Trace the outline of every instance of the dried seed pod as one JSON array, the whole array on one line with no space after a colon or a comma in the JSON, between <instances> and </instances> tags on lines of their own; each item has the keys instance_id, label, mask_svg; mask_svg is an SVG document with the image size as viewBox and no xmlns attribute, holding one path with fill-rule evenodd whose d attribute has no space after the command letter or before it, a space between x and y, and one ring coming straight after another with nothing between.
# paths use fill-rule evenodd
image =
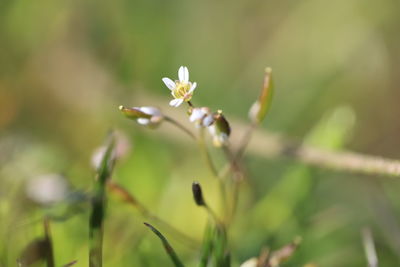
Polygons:
<instances>
[{"instance_id":1,"label":"dried seed pod","mask_svg":"<svg viewBox=\"0 0 400 267\"><path fill-rule=\"evenodd\" d=\"M264 81L262 90L259 97L255 103L254 103L250 109L249 113L249 117L253 122L258 124L262 122L264 119L271 105L271 102L273 94L272 70L271 68L270 68L266 68L265 71Z\"/></svg>"},{"instance_id":2,"label":"dried seed pod","mask_svg":"<svg viewBox=\"0 0 400 267\"><path fill-rule=\"evenodd\" d=\"M158 108L154 107L139 107L127 108L123 106L118 107L124 115L129 118L137 121L137 123L153 128L157 127L163 121L164 117L162 113Z\"/></svg>"}]
</instances>

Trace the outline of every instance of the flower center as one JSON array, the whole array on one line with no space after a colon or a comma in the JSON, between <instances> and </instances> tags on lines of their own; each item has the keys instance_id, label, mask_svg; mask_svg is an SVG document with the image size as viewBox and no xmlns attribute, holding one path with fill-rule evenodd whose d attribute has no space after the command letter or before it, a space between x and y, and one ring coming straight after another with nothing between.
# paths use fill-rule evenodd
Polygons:
<instances>
[{"instance_id":1,"label":"flower center","mask_svg":"<svg viewBox=\"0 0 400 267\"><path fill-rule=\"evenodd\" d=\"M188 92L190 89L191 85L188 83L186 83L176 82L176 87L173 89L172 93L175 98L179 99L183 99L187 100L188 97Z\"/></svg>"}]
</instances>

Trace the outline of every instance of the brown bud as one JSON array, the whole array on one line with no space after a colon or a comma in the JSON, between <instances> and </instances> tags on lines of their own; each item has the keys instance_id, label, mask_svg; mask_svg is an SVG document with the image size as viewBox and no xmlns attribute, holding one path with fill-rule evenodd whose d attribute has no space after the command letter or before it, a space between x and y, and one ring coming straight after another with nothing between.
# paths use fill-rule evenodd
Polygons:
<instances>
[{"instance_id":1,"label":"brown bud","mask_svg":"<svg viewBox=\"0 0 400 267\"><path fill-rule=\"evenodd\" d=\"M193 196L195 201L198 206L205 206L205 202L203 196L201 187L199 183L197 182L193 182L192 184L192 188Z\"/></svg>"}]
</instances>

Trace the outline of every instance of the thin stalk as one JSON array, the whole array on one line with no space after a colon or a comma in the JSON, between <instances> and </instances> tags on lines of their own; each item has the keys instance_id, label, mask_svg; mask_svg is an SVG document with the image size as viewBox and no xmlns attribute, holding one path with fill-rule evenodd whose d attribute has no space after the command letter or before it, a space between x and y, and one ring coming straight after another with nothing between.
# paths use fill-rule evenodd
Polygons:
<instances>
[{"instance_id":1,"label":"thin stalk","mask_svg":"<svg viewBox=\"0 0 400 267\"><path fill-rule=\"evenodd\" d=\"M254 122L252 122L247 129L240 142L235 156L235 161L239 161L242 158L245 151L250 141L254 131L258 126L258 124Z\"/></svg>"},{"instance_id":2,"label":"thin stalk","mask_svg":"<svg viewBox=\"0 0 400 267\"><path fill-rule=\"evenodd\" d=\"M200 128L200 131L198 141L199 146L200 150L202 153L206 163L208 167L212 173L214 177L218 179L218 182L221 200L223 211L225 215L223 216L226 217L228 204L227 206L227 197L225 183L223 177L219 176L219 174L212 160L211 156L204 140L204 128Z\"/></svg>"},{"instance_id":3,"label":"thin stalk","mask_svg":"<svg viewBox=\"0 0 400 267\"><path fill-rule=\"evenodd\" d=\"M196 140L196 136L187 128L180 123L174 119L168 116L166 116L165 115L164 120L172 124L178 128L183 131L187 134L193 139Z\"/></svg>"},{"instance_id":4,"label":"thin stalk","mask_svg":"<svg viewBox=\"0 0 400 267\"><path fill-rule=\"evenodd\" d=\"M114 165L113 151L115 142L113 136L111 135L108 140L107 145L107 149L102 159L97 175L92 199L91 204L91 211L89 223L89 267L102 267L103 233L103 229L106 205L106 192L105 188L107 180L111 177L111 173Z\"/></svg>"},{"instance_id":5,"label":"thin stalk","mask_svg":"<svg viewBox=\"0 0 400 267\"><path fill-rule=\"evenodd\" d=\"M219 177L218 174L218 172L211 158L211 156L207 148L204 138L204 128L200 128L199 130L199 134L198 143L200 149L202 153L206 163L213 175L217 178Z\"/></svg>"},{"instance_id":6,"label":"thin stalk","mask_svg":"<svg viewBox=\"0 0 400 267\"><path fill-rule=\"evenodd\" d=\"M376 251L374 242L371 231L369 228L363 228L361 232L363 243L364 249L366 256L368 264L368 267L378 267L378 259Z\"/></svg>"},{"instance_id":7,"label":"thin stalk","mask_svg":"<svg viewBox=\"0 0 400 267\"><path fill-rule=\"evenodd\" d=\"M45 218L43 222L45 236L44 237L47 247L45 260L47 265L47 267L54 267L55 265L54 257L52 240L51 236L50 227L50 220L47 218Z\"/></svg>"},{"instance_id":8,"label":"thin stalk","mask_svg":"<svg viewBox=\"0 0 400 267\"><path fill-rule=\"evenodd\" d=\"M110 179L107 183L107 187L111 193L115 194L120 196L124 202L137 209L142 216L147 219L157 223L157 224L162 226L165 230L171 233L175 238L184 243L189 247L193 249L198 249L199 245L197 241L182 232L159 217L153 213L133 196L133 195L120 185Z\"/></svg>"}]
</instances>

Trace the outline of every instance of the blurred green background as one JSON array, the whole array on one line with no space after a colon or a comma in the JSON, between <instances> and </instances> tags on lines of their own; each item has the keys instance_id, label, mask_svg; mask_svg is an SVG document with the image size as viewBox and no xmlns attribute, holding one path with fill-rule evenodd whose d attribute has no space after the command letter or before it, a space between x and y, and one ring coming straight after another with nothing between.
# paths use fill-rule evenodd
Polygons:
<instances>
[{"instance_id":1,"label":"blurred green background","mask_svg":"<svg viewBox=\"0 0 400 267\"><path fill-rule=\"evenodd\" d=\"M85 191L92 187L94 174L90 161L92 153L102 143L109 129L119 129L131 143L130 154L118 163L114 177L155 213L197 240L201 240L207 215L193 203L190 188L193 180L201 181L208 200L217 208L218 192L215 182L200 157L196 145L169 126L161 126L160 131L144 129L123 117L117 106L160 106L165 113L183 115L186 110L169 107L170 93L161 81L162 77L176 77L179 66L188 65L192 81L199 83L192 102L198 105L224 110L228 119L246 122L248 109L258 96L266 65L273 68L276 91L272 107L263 128L294 139L330 149L344 149L393 158L399 158L400 40L400 2L393 0L282 1L240 0L199 1L123 0L106 1L2 0L0 6L0 238L0 266L15 266L16 259L28 242L42 234L40 219L44 210L27 200L24 189L28 180L45 173L59 173L65 176L74 188ZM230 232L234 266L258 254L262 246L276 249L290 242L296 236L303 236L303 244L286 266L300 266L312 262L320 266L367 266L359 230L365 226L372 228L381 266L397 266L400 261L400 179L352 174L308 167L289 159L266 159L251 155L245 158L251 178L243 188L238 216ZM105 266L171 266L159 242L142 224L145 219L131 207L111 198L105 225ZM76 266L87 266L88 207L84 206L82 213L52 225L57 266L78 259ZM193 266L198 254L165 233L184 261ZM222 155L213 151L220 165Z\"/></svg>"}]
</instances>

